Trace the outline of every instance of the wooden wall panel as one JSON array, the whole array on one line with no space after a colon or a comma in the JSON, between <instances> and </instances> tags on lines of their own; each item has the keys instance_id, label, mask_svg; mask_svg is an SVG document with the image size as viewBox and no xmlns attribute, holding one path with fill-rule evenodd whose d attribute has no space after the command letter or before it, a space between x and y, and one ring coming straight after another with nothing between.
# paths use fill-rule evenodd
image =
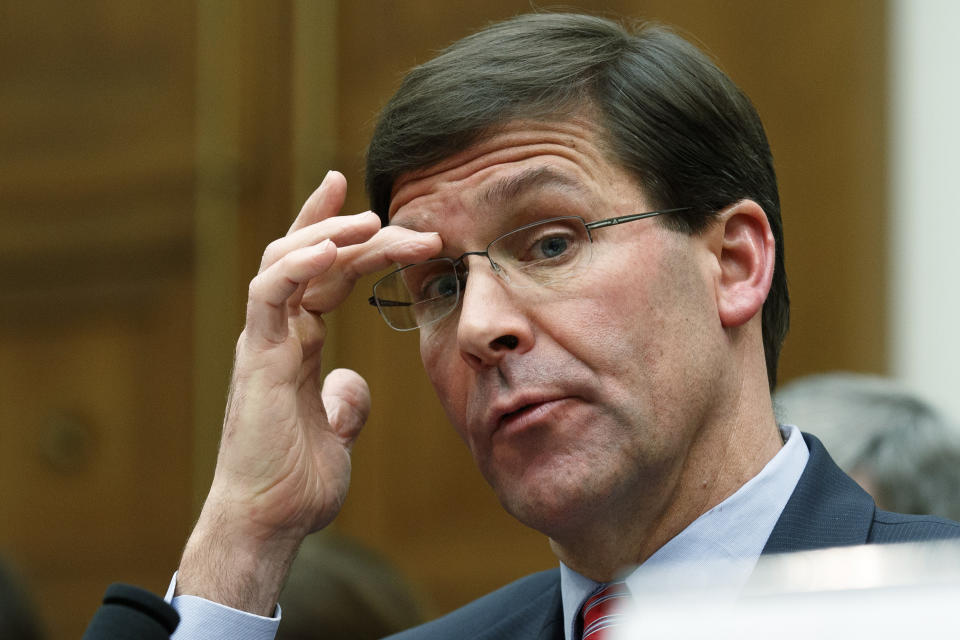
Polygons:
<instances>
[{"instance_id":1,"label":"wooden wall panel","mask_svg":"<svg viewBox=\"0 0 960 640\"><path fill-rule=\"evenodd\" d=\"M124 579L158 591L164 588L191 522L189 458L190 392L190 282L175 279L143 287L138 294L101 302L98 309L65 314L63 309L46 310L27 325L4 324L0 333L0 382L4 395L0 417L4 429L2 453L3 515L0 526L4 552L12 555L34 589L39 608L55 638L78 638L108 583Z\"/></svg>"},{"instance_id":2,"label":"wooden wall panel","mask_svg":"<svg viewBox=\"0 0 960 640\"><path fill-rule=\"evenodd\" d=\"M0 319L0 553L14 559L30 585L52 639L78 638L109 583L123 579L162 591L191 524L192 219L193 215L195 17L192 2L178 1L151 4L103 1L78 4L54 2L3 3L0 17Z\"/></svg>"},{"instance_id":3,"label":"wooden wall panel","mask_svg":"<svg viewBox=\"0 0 960 640\"><path fill-rule=\"evenodd\" d=\"M200 3L198 17L196 177L197 183L193 235L197 256L195 305L197 310L196 336L197 346L194 374L196 401L194 442L195 506L198 512L212 479L234 346L243 326L247 288L258 267L265 244L284 233L293 215L291 208L293 176L292 13L291 2L221 2L214 0Z\"/></svg>"}]
</instances>

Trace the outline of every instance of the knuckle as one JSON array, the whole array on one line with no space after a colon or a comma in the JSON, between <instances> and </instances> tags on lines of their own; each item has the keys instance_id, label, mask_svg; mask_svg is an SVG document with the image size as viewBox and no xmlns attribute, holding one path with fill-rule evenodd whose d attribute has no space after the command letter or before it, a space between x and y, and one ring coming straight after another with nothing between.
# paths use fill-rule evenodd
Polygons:
<instances>
[{"instance_id":1,"label":"knuckle","mask_svg":"<svg viewBox=\"0 0 960 640\"><path fill-rule=\"evenodd\" d=\"M309 259L309 255L305 255L307 252L303 250L299 250L285 254L275 263L276 267L274 267L287 276L301 264L306 264L305 258Z\"/></svg>"},{"instance_id":2,"label":"knuckle","mask_svg":"<svg viewBox=\"0 0 960 640\"><path fill-rule=\"evenodd\" d=\"M258 301L262 294L263 288L263 276L261 274L254 277L250 282L248 286L248 298L249 302L254 302Z\"/></svg>"},{"instance_id":3,"label":"knuckle","mask_svg":"<svg viewBox=\"0 0 960 640\"><path fill-rule=\"evenodd\" d=\"M282 239L276 239L268 244L264 251L263 255L262 264L267 265L271 264L277 260L282 255L283 249L283 244Z\"/></svg>"}]
</instances>

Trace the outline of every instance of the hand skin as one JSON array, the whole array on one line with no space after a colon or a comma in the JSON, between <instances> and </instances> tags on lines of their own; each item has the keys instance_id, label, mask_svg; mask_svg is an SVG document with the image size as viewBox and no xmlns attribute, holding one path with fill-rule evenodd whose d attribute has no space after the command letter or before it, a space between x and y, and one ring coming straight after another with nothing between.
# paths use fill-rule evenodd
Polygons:
<instances>
[{"instance_id":1,"label":"hand skin","mask_svg":"<svg viewBox=\"0 0 960 640\"><path fill-rule=\"evenodd\" d=\"M286 236L268 245L257 276L250 283L245 326L237 344L234 367L214 479L199 518L187 544L179 567L176 595L194 595L260 615L271 616L292 560L305 536L328 525L338 514L349 486L351 448L369 413L370 397L366 382L355 372L339 368L321 380L321 357L326 331L322 315L343 303L358 278L397 263L427 259L441 250L440 236L392 226L381 229L378 217L371 212L339 217L346 193L346 181L340 173L330 172L304 205Z\"/></svg>"}]
</instances>

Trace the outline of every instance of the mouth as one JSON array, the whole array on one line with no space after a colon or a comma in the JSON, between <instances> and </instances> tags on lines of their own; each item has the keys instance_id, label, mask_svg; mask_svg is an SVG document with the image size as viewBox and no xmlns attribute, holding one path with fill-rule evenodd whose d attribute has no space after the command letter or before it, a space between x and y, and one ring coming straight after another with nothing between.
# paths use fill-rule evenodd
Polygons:
<instances>
[{"instance_id":1,"label":"mouth","mask_svg":"<svg viewBox=\"0 0 960 640\"><path fill-rule=\"evenodd\" d=\"M557 419L564 404L570 399L565 397L556 397L545 399L540 399L532 401L520 401L497 413L492 432L506 436L512 435Z\"/></svg>"},{"instance_id":2,"label":"mouth","mask_svg":"<svg viewBox=\"0 0 960 640\"><path fill-rule=\"evenodd\" d=\"M536 403L530 403L522 406L515 410L508 412L504 414L500 417L501 422L505 420L509 420L513 416L518 415L530 408L536 406Z\"/></svg>"}]
</instances>

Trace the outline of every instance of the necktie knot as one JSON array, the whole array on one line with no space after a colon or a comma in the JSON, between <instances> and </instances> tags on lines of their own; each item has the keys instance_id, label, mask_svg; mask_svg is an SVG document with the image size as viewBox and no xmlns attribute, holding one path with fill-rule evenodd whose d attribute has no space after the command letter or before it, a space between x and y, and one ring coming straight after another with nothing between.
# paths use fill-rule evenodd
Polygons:
<instances>
[{"instance_id":1,"label":"necktie knot","mask_svg":"<svg viewBox=\"0 0 960 640\"><path fill-rule=\"evenodd\" d=\"M623 620L622 608L629 596L629 592L624 582L616 582L608 585L595 593L586 600L581 608L582 626L581 640L603 640L609 637L608 630L620 624Z\"/></svg>"}]
</instances>

